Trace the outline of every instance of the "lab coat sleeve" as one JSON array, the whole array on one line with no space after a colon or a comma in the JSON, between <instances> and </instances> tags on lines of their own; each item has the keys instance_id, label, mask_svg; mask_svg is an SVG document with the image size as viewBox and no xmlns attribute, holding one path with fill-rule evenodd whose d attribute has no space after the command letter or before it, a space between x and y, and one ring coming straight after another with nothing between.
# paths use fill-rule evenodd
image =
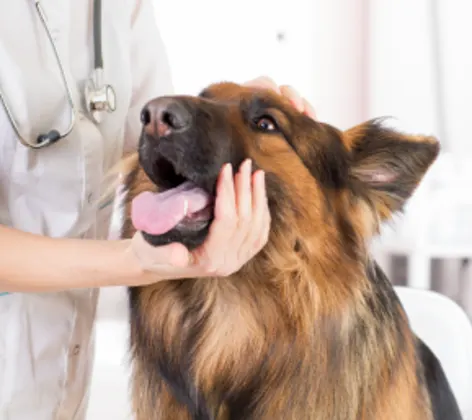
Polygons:
<instances>
[{"instance_id":1,"label":"lab coat sleeve","mask_svg":"<svg viewBox=\"0 0 472 420\"><path fill-rule=\"evenodd\" d=\"M132 83L132 93L130 106L126 122L125 132L124 149L125 154L136 150L138 145L139 137L141 131L140 114L143 105L149 100L157 96L173 94L173 89L170 68L164 44L158 29L152 0L133 0L131 23L131 40L130 44Z\"/></svg>"}]
</instances>

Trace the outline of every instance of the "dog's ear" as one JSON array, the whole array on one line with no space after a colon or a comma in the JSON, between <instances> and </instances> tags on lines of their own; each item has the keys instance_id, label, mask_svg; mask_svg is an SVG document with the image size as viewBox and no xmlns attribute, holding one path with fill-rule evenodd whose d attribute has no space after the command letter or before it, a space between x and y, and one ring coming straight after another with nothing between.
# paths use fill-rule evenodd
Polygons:
<instances>
[{"instance_id":1,"label":"dog's ear","mask_svg":"<svg viewBox=\"0 0 472 420\"><path fill-rule=\"evenodd\" d=\"M430 166L435 160L439 152L439 143L434 137L406 135L383 125L381 120L373 120L352 128L344 133L344 140L347 147L350 151L349 177L354 188L366 198L374 207L381 220L387 219L394 213L402 210L403 206L412 194Z\"/></svg>"}]
</instances>

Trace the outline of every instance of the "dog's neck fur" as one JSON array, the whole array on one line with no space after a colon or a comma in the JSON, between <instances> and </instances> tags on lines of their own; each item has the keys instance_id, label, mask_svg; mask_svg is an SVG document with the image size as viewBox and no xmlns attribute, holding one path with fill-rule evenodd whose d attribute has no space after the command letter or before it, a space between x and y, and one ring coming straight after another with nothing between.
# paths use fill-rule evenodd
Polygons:
<instances>
[{"instance_id":1,"label":"dog's neck fur","mask_svg":"<svg viewBox=\"0 0 472 420\"><path fill-rule=\"evenodd\" d=\"M269 242L266 249L238 273L228 278L213 278L166 282L147 289L140 297L153 307L155 331L146 332L153 338L162 358L158 371L164 379L164 386L193 413L195 419L245 419L278 418L297 419L306 418L306 413L320 413L312 419L348 420L378 418L381 408L370 398L371 390L381 388L386 392L395 392L396 387L403 386L390 373L405 358L415 357L414 344L408 340L406 332L407 324L397 299L389 294L388 281L372 263L346 265L341 263L347 256L327 250L313 250L295 234L284 242L291 250L271 248L271 243L281 244L280 240ZM253 410L259 394L265 392L264 384L268 373L277 376L278 389L269 389L275 402L268 413L263 406L258 405L257 412ZM383 353L389 370L381 371L371 364L371 355ZM397 407L383 407L384 411L400 416L408 413L415 408L401 404ZM330 259L319 259L318 252L331 252ZM268 279L264 288L253 279ZM329 308L343 308L342 312L331 313ZM364 311L359 312L359 300L364 301ZM212 417L218 406L221 417ZM315 383L302 377L320 378ZM388 340L392 335L399 339L395 342ZM341 400L347 402L341 407L336 402ZM295 242L299 252L292 252ZM358 349L356 354L350 353L351 349ZM180 330L180 335L169 335ZM375 280L377 288L370 287ZM363 413L355 411L362 406Z\"/></svg>"}]
</instances>

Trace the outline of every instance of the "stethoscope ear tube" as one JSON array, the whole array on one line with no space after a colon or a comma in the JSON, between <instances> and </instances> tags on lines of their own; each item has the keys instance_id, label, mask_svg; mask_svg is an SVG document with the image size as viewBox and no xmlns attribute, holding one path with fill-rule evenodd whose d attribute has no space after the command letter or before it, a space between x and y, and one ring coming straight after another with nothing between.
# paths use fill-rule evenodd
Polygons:
<instances>
[{"instance_id":1,"label":"stethoscope ear tube","mask_svg":"<svg viewBox=\"0 0 472 420\"><path fill-rule=\"evenodd\" d=\"M37 137L36 142L31 142L24 138L20 131L17 123L8 104L2 91L0 91L0 100L10 121L15 133L18 138L20 143L27 147L35 149L39 149L55 143L70 134L75 124L76 118L76 111L72 96L65 74L65 72L47 22L47 18L42 8L39 0L34 0L35 7L53 50L61 75L62 80L67 94L67 98L70 108L70 113L69 124L65 132L61 134L59 131L54 129L45 134L41 134Z\"/></svg>"},{"instance_id":2,"label":"stethoscope ear tube","mask_svg":"<svg viewBox=\"0 0 472 420\"><path fill-rule=\"evenodd\" d=\"M96 123L101 123L104 111L110 113L116 110L116 97L114 89L109 85L103 83L103 64L102 41L102 18L102 4L101 0L94 0L93 28L94 50L94 69L92 74L85 87L85 101L89 113Z\"/></svg>"},{"instance_id":3,"label":"stethoscope ear tube","mask_svg":"<svg viewBox=\"0 0 472 420\"><path fill-rule=\"evenodd\" d=\"M103 85L103 64L101 24L102 20L102 7L101 0L94 0L93 11L94 68L92 76L86 85L85 94L87 108L91 116L97 123L101 121L103 111L112 112L116 109L116 101L114 89L109 85ZM62 133L55 129L50 130L48 133L41 134L37 137L36 142L29 141L22 136L17 123L7 102L4 94L0 89L0 100L15 132L21 144L34 149L39 149L55 143L70 134L75 124L77 112L60 57L47 22L47 18L42 8L39 0L33 0L38 14L53 50L61 75L62 80L65 88L70 109L70 115L69 124L66 130Z\"/></svg>"},{"instance_id":4,"label":"stethoscope ear tube","mask_svg":"<svg viewBox=\"0 0 472 420\"><path fill-rule=\"evenodd\" d=\"M103 69L102 41L101 25L102 19L102 4L101 0L94 0L93 9L94 9L93 20L93 28L94 50L94 69Z\"/></svg>"}]
</instances>

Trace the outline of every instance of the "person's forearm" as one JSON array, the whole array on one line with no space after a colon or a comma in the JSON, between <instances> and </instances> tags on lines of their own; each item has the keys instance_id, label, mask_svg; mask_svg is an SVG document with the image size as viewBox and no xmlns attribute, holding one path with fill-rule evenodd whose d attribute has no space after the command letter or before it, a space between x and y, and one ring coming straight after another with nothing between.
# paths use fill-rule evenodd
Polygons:
<instances>
[{"instance_id":1,"label":"person's forearm","mask_svg":"<svg viewBox=\"0 0 472 420\"><path fill-rule=\"evenodd\" d=\"M31 292L54 291L77 288L89 288L128 284L134 276L141 276L140 268L133 258L128 257L125 241L100 241L73 239L55 239L26 233L6 227L0 226L0 292L12 292L16 291Z\"/></svg>"}]
</instances>

